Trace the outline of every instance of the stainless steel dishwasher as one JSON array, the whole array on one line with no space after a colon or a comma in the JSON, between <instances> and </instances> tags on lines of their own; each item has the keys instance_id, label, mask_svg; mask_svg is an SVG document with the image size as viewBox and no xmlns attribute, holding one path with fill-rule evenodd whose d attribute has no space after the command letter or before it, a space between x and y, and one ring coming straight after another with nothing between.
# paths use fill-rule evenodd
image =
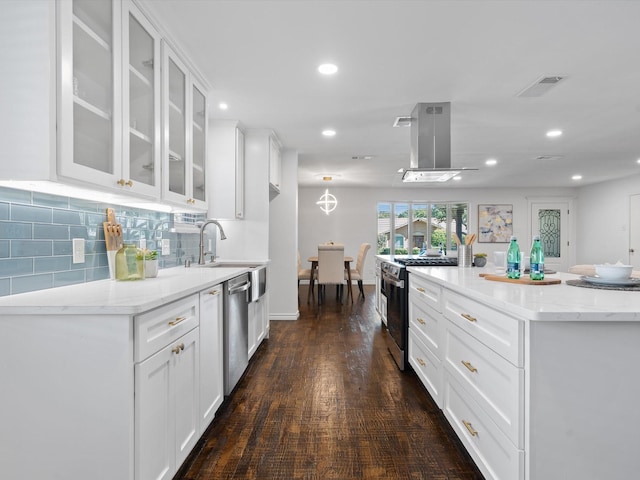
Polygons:
<instances>
[{"instance_id":1,"label":"stainless steel dishwasher","mask_svg":"<svg viewBox=\"0 0 640 480\"><path fill-rule=\"evenodd\" d=\"M242 274L225 282L224 297L224 394L229 396L244 372L248 364L248 307L250 300L250 287L249 274Z\"/></svg>"}]
</instances>

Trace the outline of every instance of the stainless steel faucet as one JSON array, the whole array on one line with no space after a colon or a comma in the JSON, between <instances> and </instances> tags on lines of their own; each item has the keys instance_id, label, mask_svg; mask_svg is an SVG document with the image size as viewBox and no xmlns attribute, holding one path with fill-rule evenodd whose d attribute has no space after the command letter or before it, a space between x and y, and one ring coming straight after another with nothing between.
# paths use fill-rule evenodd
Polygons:
<instances>
[{"instance_id":1,"label":"stainless steel faucet","mask_svg":"<svg viewBox=\"0 0 640 480\"><path fill-rule=\"evenodd\" d=\"M227 238L224 232L223 228L217 220L208 219L200 226L200 237L199 252L199 256L198 265L205 265L205 258L204 235L205 228L210 224L214 224L217 225L220 231L220 240L224 240Z\"/></svg>"}]
</instances>

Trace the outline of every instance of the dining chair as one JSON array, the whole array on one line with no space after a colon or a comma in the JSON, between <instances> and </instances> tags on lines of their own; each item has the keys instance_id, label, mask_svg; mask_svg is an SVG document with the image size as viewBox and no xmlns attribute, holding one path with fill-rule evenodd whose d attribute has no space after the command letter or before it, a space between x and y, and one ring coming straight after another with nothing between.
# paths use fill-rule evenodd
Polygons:
<instances>
[{"instance_id":1,"label":"dining chair","mask_svg":"<svg viewBox=\"0 0 640 480\"><path fill-rule=\"evenodd\" d=\"M298 288L299 288L301 280L309 280L309 288L313 295L314 285L311 281L311 269L302 269L301 256L298 250L297 258L298 266Z\"/></svg>"},{"instance_id":2,"label":"dining chair","mask_svg":"<svg viewBox=\"0 0 640 480\"><path fill-rule=\"evenodd\" d=\"M367 243L364 243L360 246L356 262L356 266L355 269L351 269L351 280L357 280L358 285L360 293L364 299L363 281L364 273L364 266L367 253L371 247L371 244Z\"/></svg>"},{"instance_id":3,"label":"dining chair","mask_svg":"<svg viewBox=\"0 0 640 480\"><path fill-rule=\"evenodd\" d=\"M317 273L318 295L318 303L321 303L325 292L325 287L327 284L336 285L338 290L338 296L342 301L342 287L345 282L344 251L344 245L340 244L318 245L318 262Z\"/></svg>"}]
</instances>

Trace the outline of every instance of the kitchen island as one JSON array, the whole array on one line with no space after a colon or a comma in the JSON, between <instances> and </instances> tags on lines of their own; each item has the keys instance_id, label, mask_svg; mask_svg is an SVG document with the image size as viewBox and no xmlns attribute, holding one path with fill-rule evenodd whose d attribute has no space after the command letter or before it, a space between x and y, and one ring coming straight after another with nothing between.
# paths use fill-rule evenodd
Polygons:
<instances>
[{"instance_id":1,"label":"kitchen island","mask_svg":"<svg viewBox=\"0 0 640 480\"><path fill-rule=\"evenodd\" d=\"M124 480L171 479L212 420L223 399L223 287L226 281L250 270L244 267L213 268L207 267L161 269L157 278L128 282L104 280L0 298L0 334L4 352L0 365L0 383L3 387L0 415L0 462L3 478L87 480Z\"/></svg>"},{"instance_id":2,"label":"kitchen island","mask_svg":"<svg viewBox=\"0 0 640 480\"><path fill-rule=\"evenodd\" d=\"M563 280L559 285L524 285L489 281L479 276L481 272L492 273L490 268L460 268L410 267L409 362L487 478L508 480L599 479L633 479L639 470L640 436L636 433L640 423L638 366L640 362L640 292L604 290L571 286L565 282L580 276L561 273L547 277Z\"/></svg>"}]
</instances>

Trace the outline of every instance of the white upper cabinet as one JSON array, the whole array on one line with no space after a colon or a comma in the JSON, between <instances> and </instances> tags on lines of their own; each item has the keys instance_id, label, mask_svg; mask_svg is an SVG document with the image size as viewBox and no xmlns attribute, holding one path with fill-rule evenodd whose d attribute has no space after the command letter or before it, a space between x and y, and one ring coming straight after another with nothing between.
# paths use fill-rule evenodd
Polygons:
<instances>
[{"instance_id":1,"label":"white upper cabinet","mask_svg":"<svg viewBox=\"0 0 640 480\"><path fill-rule=\"evenodd\" d=\"M58 116L59 153L58 158L58 172L61 176L115 188L122 175L121 135L118 130L122 116L121 45L121 2L97 2L88 0L58 1L58 24L60 55L59 69L60 81Z\"/></svg>"},{"instance_id":2,"label":"white upper cabinet","mask_svg":"<svg viewBox=\"0 0 640 480\"><path fill-rule=\"evenodd\" d=\"M219 219L243 219L245 215L244 208L245 162L245 146L244 133L239 127L237 121L216 120L210 122L209 128L210 150L210 180L208 190L211 196L209 208L209 217Z\"/></svg>"},{"instance_id":3,"label":"white upper cabinet","mask_svg":"<svg viewBox=\"0 0 640 480\"><path fill-rule=\"evenodd\" d=\"M206 176L207 140L207 88L196 74L197 69L187 59L178 57L163 42L163 28L152 22L134 0L58 0L54 2L17 2L7 13L16 26L4 32L2 37L16 46L16 56L25 59L15 64L16 75L22 80L8 82L4 91L10 96L3 119L10 118L15 129L11 132L20 148L9 146L8 155L30 160L0 165L0 178L22 181L45 180L96 191L119 194L123 200L128 197L156 202L165 201L184 211L207 211ZM38 48L25 47L35 37ZM28 134L22 135L23 125L32 127ZM49 36L32 32L45 29ZM35 5L33 9L26 8L27 3ZM30 147L25 158L25 145ZM57 74L51 77L49 68Z\"/></svg>"},{"instance_id":4,"label":"white upper cabinet","mask_svg":"<svg viewBox=\"0 0 640 480\"><path fill-rule=\"evenodd\" d=\"M163 198L178 205L206 209L206 174L205 170L207 118L206 111L207 106L205 92L182 61L167 44L163 42L163 96L164 100L163 117Z\"/></svg>"},{"instance_id":5,"label":"white upper cabinet","mask_svg":"<svg viewBox=\"0 0 640 480\"><path fill-rule=\"evenodd\" d=\"M132 191L158 198L160 197L161 148L160 137L161 114L160 103L161 96L160 67L161 63L160 46L160 35L133 4L126 2L123 14L123 33L124 37L123 54L123 97L123 142L122 179L118 181L129 187Z\"/></svg>"}]
</instances>

